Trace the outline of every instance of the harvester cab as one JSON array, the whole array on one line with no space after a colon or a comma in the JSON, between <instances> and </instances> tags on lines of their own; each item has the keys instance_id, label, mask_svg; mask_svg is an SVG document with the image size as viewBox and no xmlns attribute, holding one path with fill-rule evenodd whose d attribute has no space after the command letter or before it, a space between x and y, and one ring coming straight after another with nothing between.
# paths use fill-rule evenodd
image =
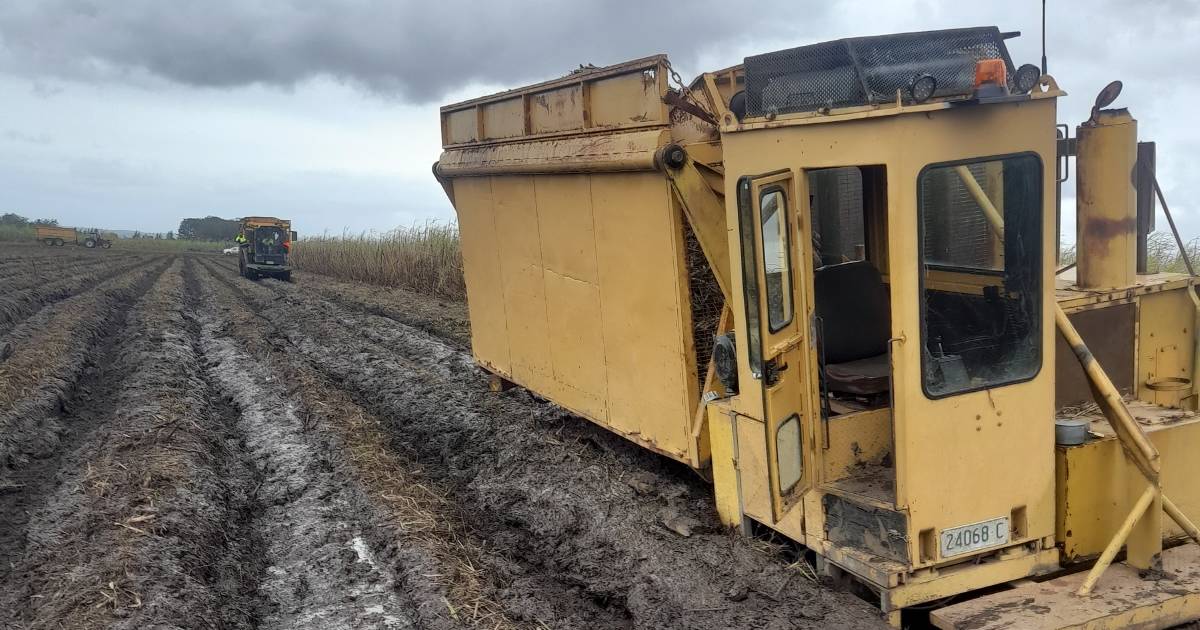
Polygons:
<instances>
[{"instance_id":1,"label":"harvester cab","mask_svg":"<svg viewBox=\"0 0 1200 630\"><path fill-rule=\"evenodd\" d=\"M238 239L239 247L239 271L242 276L251 279L267 276L289 281L291 277L290 255L296 233L291 231L290 221L269 217L244 217L241 221Z\"/></svg>"},{"instance_id":2,"label":"harvester cab","mask_svg":"<svg viewBox=\"0 0 1200 630\"><path fill-rule=\"evenodd\" d=\"M730 527L770 529L810 549L822 573L854 580L872 594L894 624L909 607L936 608L931 618L939 627L1063 627L1093 623L1161 627L1200 617L1200 551L1179 541L1200 536L1187 515L1200 513L1200 472L1189 454L1200 447L1200 418L1196 417L1197 299L1191 274L1147 274L1140 256L1154 215L1153 144L1137 142L1136 123L1126 110L1109 110L1117 88L1106 89L1074 139L1057 132L1056 100L1065 93L1035 66L1013 64L1002 31L989 27L847 39L764 54L673 88L665 56L637 60L442 108L443 155L434 170L459 213L475 357L499 385L520 384L641 445L711 473L718 512ZM1060 189L1075 163L1078 266L1058 269Z\"/></svg>"}]
</instances>

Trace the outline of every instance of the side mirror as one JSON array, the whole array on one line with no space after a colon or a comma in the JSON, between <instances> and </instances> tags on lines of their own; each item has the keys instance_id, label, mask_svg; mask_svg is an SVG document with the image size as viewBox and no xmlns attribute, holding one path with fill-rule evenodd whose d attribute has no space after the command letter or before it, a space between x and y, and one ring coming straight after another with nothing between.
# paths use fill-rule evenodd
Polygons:
<instances>
[{"instance_id":1,"label":"side mirror","mask_svg":"<svg viewBox=\"0 0 1200 630\"><path fill-rule=\"evenodd\" d=\"M1101 109L1109 106L1116 100L1122 91L1123 85L1121 81L1117 80L1111 82L1102 89L1098 94L1091 112L1091 116L1089 122L1096 120Z\"/></svg>"}]
</instances>

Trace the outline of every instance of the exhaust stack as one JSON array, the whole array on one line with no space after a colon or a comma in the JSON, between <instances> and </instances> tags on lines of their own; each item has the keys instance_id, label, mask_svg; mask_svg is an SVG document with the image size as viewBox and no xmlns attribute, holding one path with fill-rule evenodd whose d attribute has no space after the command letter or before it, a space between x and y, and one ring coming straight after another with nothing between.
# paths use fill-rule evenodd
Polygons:
<instances>
[{"instance_id":1,"label":"exhaust stack","mask_svg":"<svg viewBox=\"0 0 1200 630\"><path fill-rule=\"evenodd\" d=\"M1136 180L1137 150L1137 122L1126 109L1103 110L1096 108L1090 119L1077 127L1077 286L1086 289L1107 289L1133 286L1136 282L1137 241Z\"/></svg>"}]
</instances>

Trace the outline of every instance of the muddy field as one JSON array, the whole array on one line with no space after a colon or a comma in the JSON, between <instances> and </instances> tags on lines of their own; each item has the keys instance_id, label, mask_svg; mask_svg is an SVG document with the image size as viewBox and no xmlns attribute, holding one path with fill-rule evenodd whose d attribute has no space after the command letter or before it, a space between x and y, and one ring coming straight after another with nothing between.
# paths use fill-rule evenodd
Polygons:
<instances>
[{"instance_id":1,"label":"muddy field","mask_svg":"<svg viewBox=\"0 0 1200 630\"><path fill-rule=\"evenodd\" d=\"M519 389L493 395L469 355L465 306L298 273L294 283L241 280L230 258L77 252L0 245L0 628L706 628L882 628L872 605L818 583L805 561L784 545L733 536L718 527L706 483L688 469L645 452Z\"/></svg>"}]
</instances>

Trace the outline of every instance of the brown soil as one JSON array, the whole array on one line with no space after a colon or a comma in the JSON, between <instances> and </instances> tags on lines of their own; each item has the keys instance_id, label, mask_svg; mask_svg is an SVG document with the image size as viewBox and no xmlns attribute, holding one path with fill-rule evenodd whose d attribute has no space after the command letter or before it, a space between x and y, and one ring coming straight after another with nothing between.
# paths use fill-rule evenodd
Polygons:
<instances>
[{"instance_id":1,"label":"brown soil","mask_svg":"<svg viewBox=\"0 0 1200 630\"><path fill-rule=\"evenodd\" d=\"M881 627L871 605L813 582L793 550L728 534L717 525L707 485L684 467L657 457L520 390L493 395L469 358L465 308L397 290L381 290L300 273L293 283L239 279L228 259L202 255L177 257L130 256L123 264L62 262L60 269L79 280L78 289L38 293L0 341L0 435L0 628L570 628ZM690 524L690 536L675 533L665 522ZM0 275L0 283L30 281L19 273Z\"/></svg>"}]
</instances>

